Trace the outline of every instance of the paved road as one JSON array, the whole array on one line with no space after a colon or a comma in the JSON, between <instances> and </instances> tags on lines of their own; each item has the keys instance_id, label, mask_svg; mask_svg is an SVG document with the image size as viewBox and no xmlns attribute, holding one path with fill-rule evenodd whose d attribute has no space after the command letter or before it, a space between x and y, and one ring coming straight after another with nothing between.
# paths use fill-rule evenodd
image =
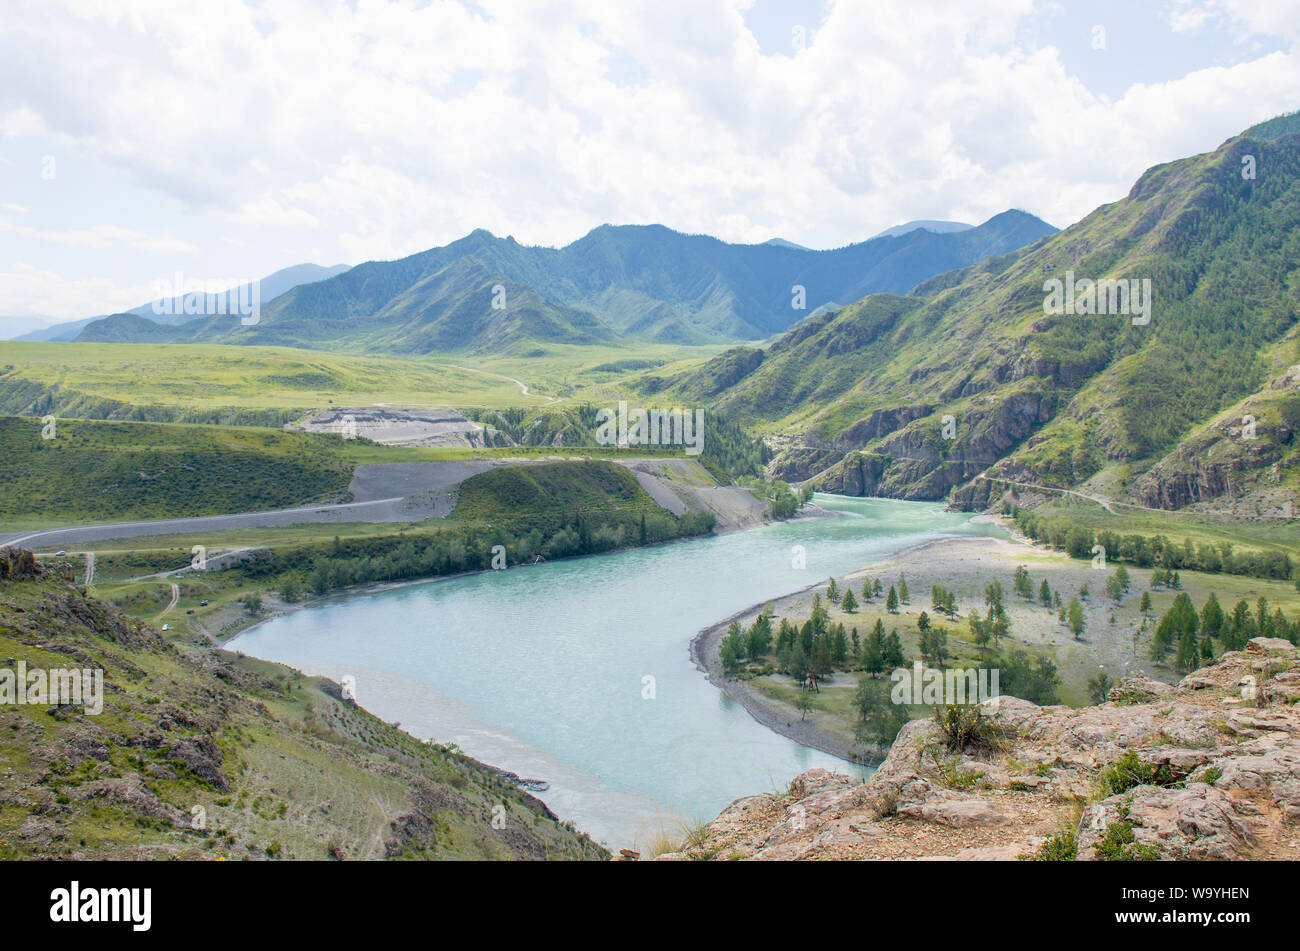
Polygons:
<instances>
[{"instance_id":1,"label":"paved road","mask_svg":"<svg viewBox=\"0 0 1300 951\"><path fill-rule=\"evenodd\" d=\"M74 526L34 532L16 532L0 533L0 546L19 545L45 547L120 538L172 534L187 534L253 527L284 526L309 522L383 522L416 520L425 516L412 513L406 499L398 497L357 503L303 507L257 512L201 517Z\"/></svg>"}]
</instances>

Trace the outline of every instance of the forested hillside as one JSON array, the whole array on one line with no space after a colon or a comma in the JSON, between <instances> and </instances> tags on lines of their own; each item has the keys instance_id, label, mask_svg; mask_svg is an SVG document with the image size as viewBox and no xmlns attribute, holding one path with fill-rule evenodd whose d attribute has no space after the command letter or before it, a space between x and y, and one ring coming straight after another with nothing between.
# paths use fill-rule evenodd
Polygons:
<instances>
[{"instance_id":1,"label":"forested hillside","mask_svg":"<svg viewBox=\"0 0 1300 951\"><path fill-rule=\"evenodd\" d=\"M1300 134L1276 139L1243 134L1214 151L1149 169L1122 200L1099 208L1079 223L1027 249L934 278L905 296L875 295L797 326L764 351L733 349L695 370L669 378L650 376L644 386L662 398L708 400L722 413L796 438L772 465L774 474L792 481L811 479L833 491L937 499L984 471L1056 486L1074 486L1098 476L1115 492L1131 492L1164 507L1242 493L1264 467L1271 469L1265 515L1296 495L1294 420L1300 392L1296 313L1300 284ZM1229 464L1234 476L1203 480L1191 494L1156 485L1175 459L1196 451L1184 444L1219 415L1254 406L1247 450ZM1068 278L1150 282L1149 313L1050 313L1044 305L1049 282ZM958 501L982 503L978 485L959 489Z\"/></svg>"}]
</instances>

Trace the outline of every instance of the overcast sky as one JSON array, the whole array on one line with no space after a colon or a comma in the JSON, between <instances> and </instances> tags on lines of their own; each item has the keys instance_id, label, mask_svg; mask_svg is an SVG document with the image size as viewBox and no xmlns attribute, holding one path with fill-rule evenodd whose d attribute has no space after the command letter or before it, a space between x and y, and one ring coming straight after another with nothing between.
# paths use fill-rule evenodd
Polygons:
<instances>
[{"instance_id":1,"label":"overcast sky","mask_svg":"<svg viewBox=\"0 0 1300 951\"><path fill-rule=\"evenodd\" d=\"M146 302L160 279L257 278L295 263L337 264L398 257L450 241L478 227L531 244L564 245L602 223L656 223L744 243L781 237L819 249L853 243L910 218L980 221L1013 206L1063 227L1122 195L1153 164L1208 150L1257 121L1300 107L1300 0L1165 0L1073 3L1044 0L590 0L351 0L5 2L0 22L0 317L80 318Z\"/></svg>"}]
</instances>

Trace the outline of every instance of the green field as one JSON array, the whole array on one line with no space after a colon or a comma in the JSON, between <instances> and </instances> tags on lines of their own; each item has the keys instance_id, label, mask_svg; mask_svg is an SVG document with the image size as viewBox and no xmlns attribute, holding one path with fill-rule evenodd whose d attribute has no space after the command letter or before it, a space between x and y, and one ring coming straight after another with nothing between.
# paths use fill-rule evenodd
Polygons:
<instances>
[{"instance_id":1,"label":"green field","mask_svg":"<svg viewBox=\"0 0 1300 951\"><path fill-rule=\"evenodd\" d=\"M197 412L242 409L301 411L337 405L386 405L422 407L445 405L536 405L542 399L525 397L514 383L494 376L412 358L353 355L275 347L236 347L217 345L4 342L0 366L0 412L35 416L25 403L53 388L54 414L95 418L104 407L154 407Z\"/></svg>"},{"instance_id":2,"label":"green field","mask_svg":"<svg viewBox=\"0 0 1300 951\"><path fill-rule=\"evenodd\" d=\"M189 422L279 421L332 406L453 407L538 407L560 401L615 401L626 393L614 383L643 364L676 369L717 353L718 347L689 348L665 345L627 347L554 345L535 357L495 357L475 360L471 367L465 358L433 358L350 354L292 348L187 344L54 343L5 341L0 359L0 413L15 415L53 415L86 418L127 418ZM529 389L527 396L512 379L521 380Z\"/></svg>"}]
</instances>

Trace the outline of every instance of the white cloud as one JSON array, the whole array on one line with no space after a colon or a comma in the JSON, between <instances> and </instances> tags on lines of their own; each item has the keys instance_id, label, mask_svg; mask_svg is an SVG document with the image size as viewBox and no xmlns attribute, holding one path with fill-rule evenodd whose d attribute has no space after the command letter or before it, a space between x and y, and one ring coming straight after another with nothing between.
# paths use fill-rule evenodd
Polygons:
<instances>
[{"instance_id":1,"label":"white cloud","mask_svg":"<svg viewBox=\"0 0 1300 951\"><path fill-rule=\"evenodd\" d=\"M77 247L97 249L128 248L146 252L176 254L197 254L201 249L189 242L167 236L153 236L112 224L99 224L87 228L63 230L38 228L19 224L0 218L0 231L38 240ZM12 211L27 211L21 207L5 204L5 208Z\"/></svg>"},{"instance_id":2,"label":"white cloud","mask_svg":"<svg viewBox=\"0 0 1300 951\"><path fill-rule=\"evenodd\" d=\"M149 285L123 286L108 278L75 279L22 262L16 262L8 270L0 271L0 312L15 316L35 316L58 320L69 320L128 309L152 299L153 286Z\"/></svg>"},{"instance_id":3,"label":"white cloud","mask_svg":"<svg viewBox=\"0 0 1300 951\"><path fill-rule=\"evenodd\" d=\"M1170 22L1174 29L1182 31L1199 29L1218 20L1226 21L1244 35L1293 36L1300 31L1300 0L1190 0L1178 0L1169 11Z\"/></svg>"},{"instance_id":4,"label":"white cloud","mask_svg":"<svg viewBox=\"0 0 1300 951\"><path fill-rule=\"evenodd\" d=\"M1300 65L1287 51L1130 89L1113 101L1094 94L1067 70L1057 49L1027 45L1019 29L1033 0L837 0L804 49L765 56L743 23L744 0L673 0L647 5L566 0L480 0L474 13L457 3L289 0L254 7L232 0L179 5L169 0L67 0L62 5L32 2L11 13L0 43L0 136L36 134L121 169L195 215L209 215L229 229L223 234L150 239L131 221L32 236L85 247L124 246L158 254L192 252L196 241L229 247L333 246L351 262L410 254L482 227L527 243L564 244L601 222L658 223L735 240L761 241L775 234L820 247L849 243L909 217L948 217L977 222L1008 207L1023 207L1061 226L1122 195L1144 168L1206 147L1300 101ZM1300 19L1297 0L1265 5L1235 0L1187 0L1173 9L1180 29L1228 18L1241 29L1289 36Z\"/></svg>"}]
</instances>

